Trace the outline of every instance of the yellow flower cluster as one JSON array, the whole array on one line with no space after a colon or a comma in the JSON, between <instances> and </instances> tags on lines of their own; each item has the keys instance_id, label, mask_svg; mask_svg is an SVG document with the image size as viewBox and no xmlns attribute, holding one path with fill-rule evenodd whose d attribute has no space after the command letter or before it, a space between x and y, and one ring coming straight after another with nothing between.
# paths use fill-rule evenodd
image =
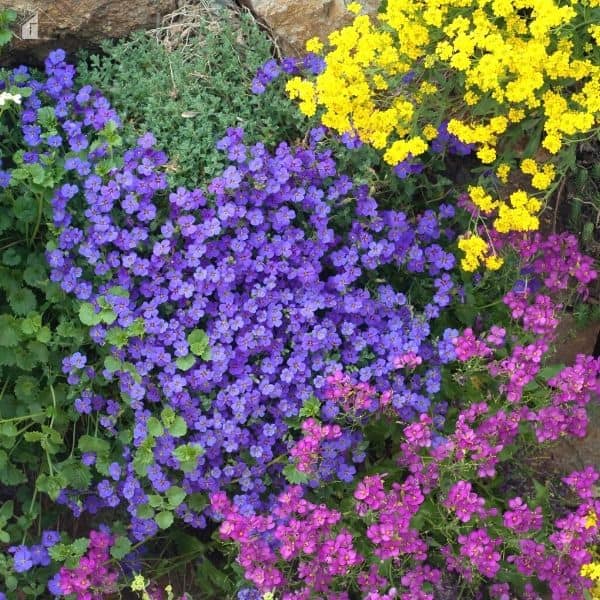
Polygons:
<instances>
[{"instance_id":1,"label":"yellow flower cluster","mask_svg":"<svg viewBox=\"0 0 600 600\"><path fill-rule=\"evenodd\" d=\"M594 587L589 590L592 600L600 600L600 562L592 562L587 564L583 565L580 571L581 576L590 579L594 583Z\"/></svg>"},{"instance_id":2,"label":"yellow flower cluster","mask_svg":"<svg viewBox=\"0 0 600 600\"><path fill-rule=\"evenodd\" d=\"M464 237L459 240L458 245L459 249L464 252L465 256L461 260L461 266L464 271L471 272L477 270L480 266L484 266L490 270L497 270L503 265L503 259L497 255L491 252L489 245L484 239L477 235L470 235Z\"/></svg>"},{"instance_id":3,"label":"yellow flower cluster","mask_svg":"<svg viewBox=\"0 0 600 600\"><path fill-rule=\"evenodd\" d=\"M288 94L300 101L300 110L311 116L321 109L321 123L340 133L355 132L366 143L382 151L385 162L394 165L427 152L441 121L448 120L448 131L467 144L474 144L480 162L495 165L498 178L506 184L512 161L527 143L524 120L532 137L539 135L539 147L528 147L527 153L539 158L542 147L550 156L558 153L571 139L600 126L600 26L593 10L600 5L600 0L389 0L376 20L362 14L357 1L347 7L356 15L352 24L329 35L325 70L312 81L298 77L288 81ZM485 213L498 212L493 225L501 232L533 230L539 226L537 214L543 203L520 190L506 199L495 199L480 189L473 201ZM558 175L554 164L538 164L532 159L522 160L522 171L531 175L531 186L537 190L548 190ZM306 48L319 52L320 42L312 39ZM479 249L480 257L490 256L489 249ZM463 239L463 245L478 236Z\"/></svg>"},{"instance_id":4,"label":"yellow flower cluster","mask_svg":"<svg viewBox=\"0 0 600 600\"><path fill-rule=\"evenodd\" d=\"M510 195L508 202L493 199L482 186L469 186L468 191L471 202L485 215L490 215L496 211L496 216L493 221L494 228L500 233L507 233L511 231L533 231L538 229L539 225L537 214L541 208L541 202L520 189ZM460 240L458 246L466 254L460 263L464 271L474 271L482 265L491 270L497 270L503 263L502 259L493 253L488 243L480 235L471 235ZM502 170L507 174L506 168Z\"/></svg>"},{"instance_id":5,"label":"yellow flower cluster","mask_svg":"<svg viewBox=\"0 0 600 600\"><path fill-rule=\"evenodd\" d=\"M340 132L355 130L363 140L377 148L386 149L386 162L395 164L409 154L422 153L427 146L415 100L440 92L435 73L450 71L453 99L459 94L465 106L473 106L475 110L457 111L448 128L464 142L477 144L480 160L492 163L496 157L496 144L509 125L531 116L543 117L545 135L542 145L551 152L557 152L568 136L588 131L598 123L600 96L600 65L584 49L600 36L600 27L594 24L581 29L586 10L595 3L581 0L389 0L385 11L378 16L378 24L365 15L357 15L353 24L330 34L325 71L301 91L297 80L290 85L290 94L307 102L308 114L314 114L313 103L324 108L323 123ZM320 52L320 42L313 39L306 45L309 51ZM413 88L401 79L410 72L415 84ZM360 4L353 2L347 7L355 14L360 13ZM580 91L572 94L574 84Z\"/></svg>"},{"instance_id":6,"label":"yellow flower cluster","mask_svg":"<svg viewBox=\"0 0 600 600\"><path fill-rule=\"evenodd\" d=\"M540 170L537 164L533 159L524 159L521 163L521 170L524 174L528 174L532 176L531 186L539 190L544 190L549 188L556 176L556 170L553 164L549 163L545 163Z\"/></svg>"}]
</instances>

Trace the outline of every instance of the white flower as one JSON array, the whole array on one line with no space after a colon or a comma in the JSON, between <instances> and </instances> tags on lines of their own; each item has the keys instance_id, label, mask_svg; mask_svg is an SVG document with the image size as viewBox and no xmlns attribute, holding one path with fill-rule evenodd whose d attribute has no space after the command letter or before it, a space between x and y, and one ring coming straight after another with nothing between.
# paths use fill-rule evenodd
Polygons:
<instances>
[{"instance_id":1,"label":"white flower","mask_svg":"<svg viewBox=\"0 0 600 600\"><path fill-rule=\"evenodd\" d=\"M13 94L6 92L1 92L0 95L0 106L4 106L5 105L7 101L11 101L15 103L20 105L22 97L18 94Z\"/></svg>"}]
</instances>

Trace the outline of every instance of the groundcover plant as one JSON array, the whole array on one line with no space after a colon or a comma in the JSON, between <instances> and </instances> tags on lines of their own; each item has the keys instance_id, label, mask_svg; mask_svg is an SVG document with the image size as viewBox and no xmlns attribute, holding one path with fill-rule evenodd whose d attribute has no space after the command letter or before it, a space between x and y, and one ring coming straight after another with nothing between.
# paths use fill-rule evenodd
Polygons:
<instances>
[{"instance_id":1,"label":"groundcover plant","mask_svg":"<svg viewBox=\"0 0 600 600\"><path fill-rule=\"evenodd\" d=\"M431 162L392 161L396 178L418 180L423 197L378 197L378 186L361 172L341 171L337 158L372 140L358 127L351 131L331 123L309 130L301 141L272 143L247 142L242 128L230 128L215 142L223 170L199 189L170 184L167 155L148 131L131 144L124 142L120 118L103 94L89 85L74 85L75 70L60 49L49 54L42 74L22 67L3 74L0 95L2 237L0 359L0 487L1 598L117 598L122 592L145 598L336 599L537 598L583 599L597 594L598 475L593 466L560 475L549 486L529 460L546 443L587 434L589 404L600 391L600 359L580 354L571 365L554 364L551 357L562 310L586 300L597 277L593 259L581 253L575 235L493 230L487 232L494 256L480 255L491 272L473 274L468 262L460 267L465 228L480 218L484 188L441 190L432 180L446 159L481 152L478 139L466 139L443 111L430 119ZM268 61L257 73L251 88L259 95L279 75L311 72L318 82L336 62L312 54L301 60ZM301 96L313 83L293 78L290 91ZM360 19L336 39L355 35Z\"/></svg>"}]
</instances>

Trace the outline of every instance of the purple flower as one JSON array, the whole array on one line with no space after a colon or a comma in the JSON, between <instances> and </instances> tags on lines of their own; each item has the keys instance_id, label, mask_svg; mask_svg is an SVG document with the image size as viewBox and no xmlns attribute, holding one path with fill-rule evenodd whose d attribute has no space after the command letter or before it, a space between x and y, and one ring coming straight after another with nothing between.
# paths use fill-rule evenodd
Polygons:
<instances>
[{"instance_id":1,"label":"purple flower","mask_svg":"<svg viewBox=\"0 0 600 600\"><path fill-rule=\"evenodd\" d=\"M25 572L32 568L34 564L32 558L30 551L26 546L20 546L15 549L13 556L13 567L16 573L20 573Z\"/></svg>"}]
</instances>

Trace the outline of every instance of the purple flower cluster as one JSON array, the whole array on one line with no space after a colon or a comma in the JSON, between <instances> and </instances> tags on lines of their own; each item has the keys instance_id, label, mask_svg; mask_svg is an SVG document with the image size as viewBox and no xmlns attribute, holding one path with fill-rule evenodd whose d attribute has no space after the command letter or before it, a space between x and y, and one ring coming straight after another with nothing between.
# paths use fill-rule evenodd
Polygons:
<instances>
[{"instance_id":1,"label":"purple flower cluster","mask_svg":"<svg viewBox=\"0 0 600 600\"><path fill-rule=\"evenodd\" d=\"M36 566L47 566L51 564L51 559L48 550L60 541L60 535L57 531L49 530L42 532L41 543L30 546L22 545L9 547L8 552L13 555L13 568L15 572L20 573L25 572Z\"/></svg>"},{"instance_id":2,"label":"purple flower cluster","mask_svg":"<svg viewBox=\"0 0 600 600\"><path fill-rule=\"evenodd\" d=\"M325 63L324 58L315 53L309 52L300 58L291 56L285 57L279 62L274 59L267 60L258 70L251 84L251 89L254 94L262 95L266 90L267 86L276 80L283 73L290 75L300 73L302 69L314 76L320 74L325 69Z\"/></svg>"},{"instance_id":3,"label":"purple flower cluster","mask_svg":"<svg viewBox=\"0 0 600 600\"><path fill-rule=\"evenodd\" d=\"M47 252L52 278L67 292L92 303L98 318L90 333L94 343L106 347L123 368L103 369L104 379L114 380L135 417L133 443L124 450L125 464L118 475L101 481L95 493L86 495L82 507L91 511L126 503L133 519L135 537L141 539L155 532L155 522L136 518L137 506L147 500L140 479L146 476L154 492L164 492L173 484L173 472L181 469L181 453L196 448L196 465L177 475L187 493L215 491L235 481L241 492L235 500L245 507L257 506L266 488L263 476L278 477L282 466L271 461L285 451L286 419L297 415L304 401L314 395L323 397L327 375L351 368L359 379L391 394L391 404L406 421L427 409L440 389L442 364L454 358L450 329L437 342L431 326L456 293L450 273L456 258L444 248L454 236L443 221L453 216L452 206L442 206L439 215L429 210L413 219L402 211L380 210L365 186L355 186L348 177L338 174L330 152L317 152L315 142L305 149L281 144L272 154L261 144L245 146L241 129L231 129L218 144L232 162L204 191L179 189L169 195L167 207L160 199L167 181L160 169L167 157L153 149L154 138L148 133L123 155L122 163L103 172L102 145L89 155L79 183L60 187L52 200L54 223L59 232L56 248ZM82 414L96 413L106 434L115 435L122 404L85 389L74 405ZM166 426L150 437L148 422L157 403L162 403L184 420L184 431L176 437ZM79 92L68 107L69 124L86 116L95 94ZM430 301L414 306L406 292L418 281L431 291ZM423 359L419 368L398 372L393 358L413 353ZM66 360L65 369L74 382L86 359L77 355ZM203 526L205 520L182 504L177 513L194 526ZM379 283L385 268L394 268L399 287ZM135 469L141 455L150 451L154 464ZM76 507L76 497L64 493L60 500Z\"/></svg>"},{"instance_id":4,"label":"purple flower cluster","mask_svg":"<svg viewBox=\"0 0 600 600\"><path fill-rule=\"evenodd\" d=\"M10 82L19 87L29 87L32 91L31 95L23 100L23 109L20 115L23 140L28 149L23 155L23 163L28 164L43 163L43 159L59 154L65 156L64 169L81 177L90 172L91 164L106 156L107 144L96 143L92 149L92 141L110 122L117 126L121 123L119 118L104 96L89 86L85 86L76 92L74 88L75 67L65 62L65 53L61 49L50 52L45 62L46 78L41 81L33 78L25 66L14 69L9 78ZM64 193L73 195L77 190L69 185ZM51 116L47 111L48 98L52 107Z\"/></svg>"}]
</instances>

